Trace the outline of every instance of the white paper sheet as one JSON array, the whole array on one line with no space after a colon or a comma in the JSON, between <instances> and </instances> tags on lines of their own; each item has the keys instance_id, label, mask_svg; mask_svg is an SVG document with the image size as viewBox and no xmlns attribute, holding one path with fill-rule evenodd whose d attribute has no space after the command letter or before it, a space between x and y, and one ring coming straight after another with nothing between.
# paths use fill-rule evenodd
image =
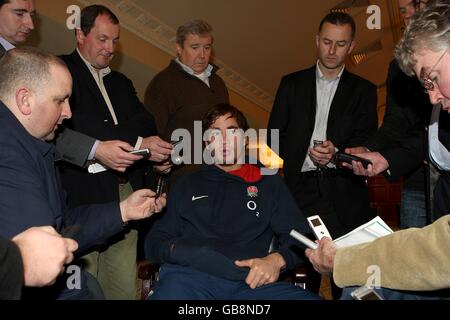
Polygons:
<instances>
[{"instance_id":1,"label":"white paper sheet","mask_svg":"<svg viewBox=\"0 0 450 320\"><path fill-rule=\"evenodd\" d=\"M357 228L345 235L333 241L339 247L345 247L359 244L363 243L370 242L378 238L380 238L390 234L394 232L378 215L377 217L365 224Z\"/></svg>"}]
</instances>

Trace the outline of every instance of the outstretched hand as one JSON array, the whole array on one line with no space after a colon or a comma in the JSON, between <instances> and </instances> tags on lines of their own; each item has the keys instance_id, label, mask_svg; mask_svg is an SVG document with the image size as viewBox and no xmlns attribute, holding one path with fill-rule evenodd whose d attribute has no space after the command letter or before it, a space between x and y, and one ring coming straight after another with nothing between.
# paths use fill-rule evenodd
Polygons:
<instances>
[{"instance_id":1,"label":"outstretched hand","mask_svg":"<svg viewBox=\"0 0 450 320\"><path fill-rule=\"evenodd\" d=\"M95 157L99 162L107 167L120 172L125 172L128 167L134 164L134 162L142 159L142 156L130 154L130 152L134 150L134 148L126 142L116 140L114 141L101 141L96 150Z\"/></svg>"},{"instance_id":2,"label":"outstretched hand","mask_svg":"<svg viewBox=\"0 0 450 320\"><path fill-rule=\"evenodd\" d=\"M136 220L140 220L149 217L155 213L161 212L166 205L166 196L164 193L161 197L156 197L156 193L149 189L144 189L136 191L132 194L125 200L120 203L120 205L122 220L124 223L129 221Z\"/></svg>"},{"instance_id":3,"label":"outstretched hand","mask_svg":"<svg viewBox=\"0 0 450 320\"><path fill-rule=\"evenodd\" d=\"M357 148L350 148L345 150L346 152L351 154L371 161L373 163L368 165L367 169L364 168L361 162L356 161L352 161L352 164L343 164L343 166L353 170L353 173L360 176L371 177L375 176L385 171L389 168L389 164L387 160L378 152L370 152L356 153L362 151Z\"/></svg>"}]
</instances>

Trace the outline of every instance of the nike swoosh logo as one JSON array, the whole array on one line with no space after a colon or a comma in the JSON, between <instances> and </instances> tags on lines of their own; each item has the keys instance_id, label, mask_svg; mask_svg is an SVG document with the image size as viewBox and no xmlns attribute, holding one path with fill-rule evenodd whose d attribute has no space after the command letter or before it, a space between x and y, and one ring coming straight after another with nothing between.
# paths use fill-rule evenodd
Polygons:
<instances>
[{"instance_id":1,"label":"nike swoosh logo","mask_svg":"<svg viewBox=\"0 0 450 320\"><path fill-rule=\"evenodd\" d=\"M205 196L201 196L197 197L193 196L192 199L192 201L200 200L201 199L207 198L210 196L206 195Z\"/></svg>"}]
</instances>

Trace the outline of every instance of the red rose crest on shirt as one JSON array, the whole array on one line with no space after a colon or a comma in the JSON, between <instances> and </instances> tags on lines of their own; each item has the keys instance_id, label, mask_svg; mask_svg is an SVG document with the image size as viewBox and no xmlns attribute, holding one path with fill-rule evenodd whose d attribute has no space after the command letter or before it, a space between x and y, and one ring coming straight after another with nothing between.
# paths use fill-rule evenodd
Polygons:
<instances>
[{"instance_id":1,"label":"red rose crest on shirt","mask_svg":"<svg viewBox=\"0 0 450 320\"><path fill-rule=\"evenodd\" d=\"M254 198L258 197L258 188L255 186L251 186L247 188L248 196L252 198Z\"/></svg>"}]
</instances>

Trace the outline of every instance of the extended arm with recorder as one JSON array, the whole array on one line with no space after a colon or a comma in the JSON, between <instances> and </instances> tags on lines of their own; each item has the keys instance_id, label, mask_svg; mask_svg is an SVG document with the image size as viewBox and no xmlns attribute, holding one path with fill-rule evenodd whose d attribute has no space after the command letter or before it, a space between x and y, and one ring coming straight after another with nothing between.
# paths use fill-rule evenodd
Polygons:
<instances>
[{"instance_id":1,"label":"extended arm with recorder","mask_svg":"<svg viewBox=\"0 0 450 320\"><path fill-rule=\"evenodd\" d=\"M367 169L369 164L372 165L373 165L371 161L357 156L341 152L337 152L335 155L334 161L336 164L340 162L344 162L349 164L351 165L353 160L354 161L361 162L364 168Z\"/></svg>"}]
</instances>

